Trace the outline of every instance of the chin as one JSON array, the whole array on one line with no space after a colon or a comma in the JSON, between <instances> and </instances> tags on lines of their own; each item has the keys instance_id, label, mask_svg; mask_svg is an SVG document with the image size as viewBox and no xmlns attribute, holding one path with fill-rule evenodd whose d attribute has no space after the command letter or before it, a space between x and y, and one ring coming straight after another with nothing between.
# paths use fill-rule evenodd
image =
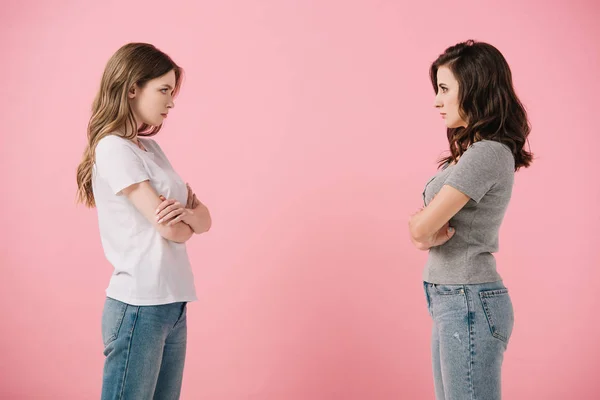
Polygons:
<instances>
[{"instance_id":1,"label":"chin","mask_svg":"<svg viewBox=\"0 0 600 400\"><path fill-rule=\"evenodd\" d=\"M155 119L149 118L147 118L143 120L143 123L149 126L156 127L160 126L164 122L162 117L160 118Z\"/></svg>"},{"instance_id":2,"label":"chin","mask_svg":"<svg viewBox=\"0 0 600 400\"><path fill-rule=\"evenodd\" d=\"M447 128L453 129L458 128L462 126L464 126L460 123L455 122L451 122L447 121L446 124Z\"/></svg>"}]
</instances>

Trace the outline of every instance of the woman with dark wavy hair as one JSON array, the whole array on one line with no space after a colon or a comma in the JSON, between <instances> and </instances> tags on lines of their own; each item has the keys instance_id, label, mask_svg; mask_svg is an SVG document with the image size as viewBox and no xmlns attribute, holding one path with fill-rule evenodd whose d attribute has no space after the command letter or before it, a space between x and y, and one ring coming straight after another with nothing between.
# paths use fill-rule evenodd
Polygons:
<instances>
[{"instance_id":1,"label":"woman with dark wavy hair","mask_svg":"<svg viewBox=\"0 0 600 400\"><path fill-rule=\"evenodd\" d=\"M427 250L429 254L423 276L428 309L433 320L432 357L435 393L438 400L501 399L501 367L514 322L512 303L508 292L497 269L493 253L498 251L498 233L511 197L515 171L530 165L533 155L524 149L530 129L526 111L515 93L510 68L502 54L492 45L470 40L448 48L430 67L430 77L436 95L435 104L446 124L450 154L440 160L440 170L427 184L423 193L424 208L410 218L409 229L412 242L418 249Z\"/></svg>"}]
</instances>

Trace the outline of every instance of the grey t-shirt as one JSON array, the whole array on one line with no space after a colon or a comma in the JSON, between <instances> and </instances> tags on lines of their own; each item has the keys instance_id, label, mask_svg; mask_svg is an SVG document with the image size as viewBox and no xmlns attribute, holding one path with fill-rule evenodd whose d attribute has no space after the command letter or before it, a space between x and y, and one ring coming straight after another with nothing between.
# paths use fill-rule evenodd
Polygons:
<instances>
[{"instance_id":1,"label":"grey t-shirt","mask_svg":"<svg viewBox=\"0 0 600 400\"><path fill-rule=\"evenodd\" d=\"M440 284L472 284L499 281L501 277L496 270L496 262L493 253L498 251L498 237L499 229L511 197L514 180L515 159L509 148L500 142L484 140L475 143L466 150L456 164L447 165L428 182L423 193L425 206L429 203L444 185L448 185L471 197L468 202L450 221L450 225L456 229L454 236L445 244L431 248L423 275L424 282Z\"/></svg>"}]
</instances>

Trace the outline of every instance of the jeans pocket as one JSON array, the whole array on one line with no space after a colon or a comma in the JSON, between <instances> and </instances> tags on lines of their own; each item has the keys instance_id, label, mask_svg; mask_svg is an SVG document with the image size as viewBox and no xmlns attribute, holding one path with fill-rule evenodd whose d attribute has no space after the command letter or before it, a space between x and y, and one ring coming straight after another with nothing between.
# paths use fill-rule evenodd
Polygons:
<instances>
[{"instance_id":1,"label":"jeans pocket","mask_svg":"<svg viewBox=\"0 0 600 400\"><path fill-rule=\"evenodd\" d=\"M183 302L181 305L181 309L179 317L176 322L174 326L178 326L182 324L186 324L187 322L187 302Z\"/></svg>"},{"instance_id":2,"label":"jeans pocket","mask_svg":"<svg viewBox=\"0 0 600 400\"><path fill-rule=\"evenodd\" d=\"M107 346L117 338L127 309L127 304L107 297L104 307L101 326L102 326L102 337L105 348Z\"/></svg>"},{"instance_id":3,"label":"jeans pocket","mask_svg":"<svg viewBox=\"0 0 600 400\"><path fill-rule=\"evenodd\" d=\"M491 333L496 338L506 343L509 341L514 325L514 315L512 303L507 289L485 290L479 293L485 315L487 319Z\"/></svg>"}]
</instances>

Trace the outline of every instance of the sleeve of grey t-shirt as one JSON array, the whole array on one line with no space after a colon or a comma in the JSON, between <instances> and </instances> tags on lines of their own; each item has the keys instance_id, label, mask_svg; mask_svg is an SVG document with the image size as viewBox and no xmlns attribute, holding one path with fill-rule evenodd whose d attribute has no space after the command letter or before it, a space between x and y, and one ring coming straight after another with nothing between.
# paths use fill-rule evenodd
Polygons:
<instances>
[{"instance_id":1,"label":"sleeve of grey t-shirt","mask_svg":"<svg viewBox=\"0 0 600 400\"><path fill-rule=\"evenodd\" d=\"M478 203L499 179L500 173L506 169L505 160L498 155L496 146L504 146L500 143L491 141L481 141L473 144L460 158L458 162L450 173L445 183L463 193Z\"/></svg>"}]
</instances>

